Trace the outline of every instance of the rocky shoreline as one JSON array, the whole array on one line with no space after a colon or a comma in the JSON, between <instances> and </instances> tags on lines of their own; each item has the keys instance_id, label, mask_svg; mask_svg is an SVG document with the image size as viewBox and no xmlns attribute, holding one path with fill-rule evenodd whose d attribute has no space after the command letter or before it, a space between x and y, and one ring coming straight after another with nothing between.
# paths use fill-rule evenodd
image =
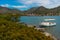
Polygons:
<instances>
[{"instance_id":1,"label":"rocky shoreline","mask_svg":"<svg viewBox=\"0 0 60 40\"><path fill-rule=\"evenodd\" d=\"M43 35L44 34L48 37L49 36L55 40L57 40L57 38L54 38L56 37L51 34L45 31L45 28L36 28L34 29L41 30L43 31Z\"/></svg>"},{"instance_id":2,"label":"rocky shoreline","mask_svg":"<svg viewBox=\"0 0 60 40\"><path fill-rule=\"evenodd\" d=\"M47 29L43 28L37 28L35 27L34 29L44 32L42 33L44 34L48 37L49 36L55 40L57 40L57 38L51 34L45 31ZM34 25L26 25L29 27L34 27Z\"/></svg>"}]
</instances>

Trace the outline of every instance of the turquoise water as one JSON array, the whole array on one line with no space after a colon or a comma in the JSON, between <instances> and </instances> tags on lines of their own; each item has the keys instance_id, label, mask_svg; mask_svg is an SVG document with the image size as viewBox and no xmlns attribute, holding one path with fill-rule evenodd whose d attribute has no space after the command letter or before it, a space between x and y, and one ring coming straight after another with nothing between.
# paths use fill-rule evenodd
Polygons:
<instances>
[{"instance_id":1,"label":"turquoise water","mask_svg":"<svg viewBox=\"0 0 60 40\"><path fill-rule=\"evenodd\" d=\"M57 23L56 26L52 27L46 27L46 31L47 31L52 34L57 38L60 39L60 16L21 16L20 21L26 23L24 24L34 25L38 27L39 27L39 24L43 21L44 21L45 18L52 18L57 19L51 22L56 22Z\"/></svg>"}]
</instances>

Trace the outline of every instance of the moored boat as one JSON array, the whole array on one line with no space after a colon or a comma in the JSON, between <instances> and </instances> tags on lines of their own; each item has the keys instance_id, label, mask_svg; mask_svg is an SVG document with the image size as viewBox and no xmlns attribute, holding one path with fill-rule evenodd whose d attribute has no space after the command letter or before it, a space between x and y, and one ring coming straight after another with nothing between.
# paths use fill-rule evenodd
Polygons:
<instances>
[{"instance_id":1,"label":"moored boat","mask_svg":"<svg viewBox=\"0 0 60 40\"><path fill-rule=\"evenodd\" d=\"M47 26L45 27L50 26L55 26L57 24L54 22L43 22L39 25L42 26Z\"/></svg>"},{"instance_id":2,"label":"moored boat","mask_svg":"<svg viewBox=\"0 0 60 40\"><path fill-rule=\"evenodd\" d=\"M48 18L43 20L46 20L44 21L54 20L56 20L52 18Z\"/></svg>"}]
</instances>

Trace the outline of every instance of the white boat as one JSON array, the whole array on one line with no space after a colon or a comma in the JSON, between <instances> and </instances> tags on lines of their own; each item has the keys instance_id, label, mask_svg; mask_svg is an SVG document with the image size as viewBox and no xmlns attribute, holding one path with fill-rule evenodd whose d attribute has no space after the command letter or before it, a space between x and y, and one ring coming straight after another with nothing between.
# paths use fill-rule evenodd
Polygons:
<instances>
[{"instance_id":1,"label":"white boat","mask_svg":"<svg viewBox=\"0 0 60 40\"><path fill-rule=\"evenodd\" d=\"M39 24L40 27L44 27L51 26L56 26L56 23L54 21L53 23L52 20L57 20L53 18L45 18L47 19L43 19L45 20ZM51 20L51 21L50 21L50 20Z\"/></svg>"},{"instance_id":2,"label":"white boat","mask_svg":"<svg viewBox=\"0 0 60 40\"><path fill-rule=\"evenodd\" d=\"M54 20L56 20L52 18L48 18L43 20L46 20L44 21Z\"/></svg>"},{"instance_id":3,"label":"white boat","mask_svg":"<svg viewBox=\"0 0 60 40\"><path fill-rule=\"evenodd\" d=\"M57 24L54 22L43 22L39 25L43 27L46 26L44 27L49 26L55 26Z\"/></svg>"}]
</instances>

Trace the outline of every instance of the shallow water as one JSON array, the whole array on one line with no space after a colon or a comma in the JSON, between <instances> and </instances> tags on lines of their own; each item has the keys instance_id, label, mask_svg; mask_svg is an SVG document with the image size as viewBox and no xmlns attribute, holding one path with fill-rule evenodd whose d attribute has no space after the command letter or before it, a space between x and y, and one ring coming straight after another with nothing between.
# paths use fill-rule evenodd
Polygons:
<instances>
[{"instance_id":1,"label":"shallow water","mask_svg":"<svg viewBox=\"0 0 60 40\"><path fill-rule=\"evenodd\" d=\"M57 23L56 26L52 27L46 27L46 31L52 34L57 38L60 39L60 16L21 16L20 21L26 23L24 24L34 25L38 27L39 27L39 25L43 20L44 22L44 19L48 18L52 18L57 19L50 22L56 22Z\"/></svg>"}]
</instances>

